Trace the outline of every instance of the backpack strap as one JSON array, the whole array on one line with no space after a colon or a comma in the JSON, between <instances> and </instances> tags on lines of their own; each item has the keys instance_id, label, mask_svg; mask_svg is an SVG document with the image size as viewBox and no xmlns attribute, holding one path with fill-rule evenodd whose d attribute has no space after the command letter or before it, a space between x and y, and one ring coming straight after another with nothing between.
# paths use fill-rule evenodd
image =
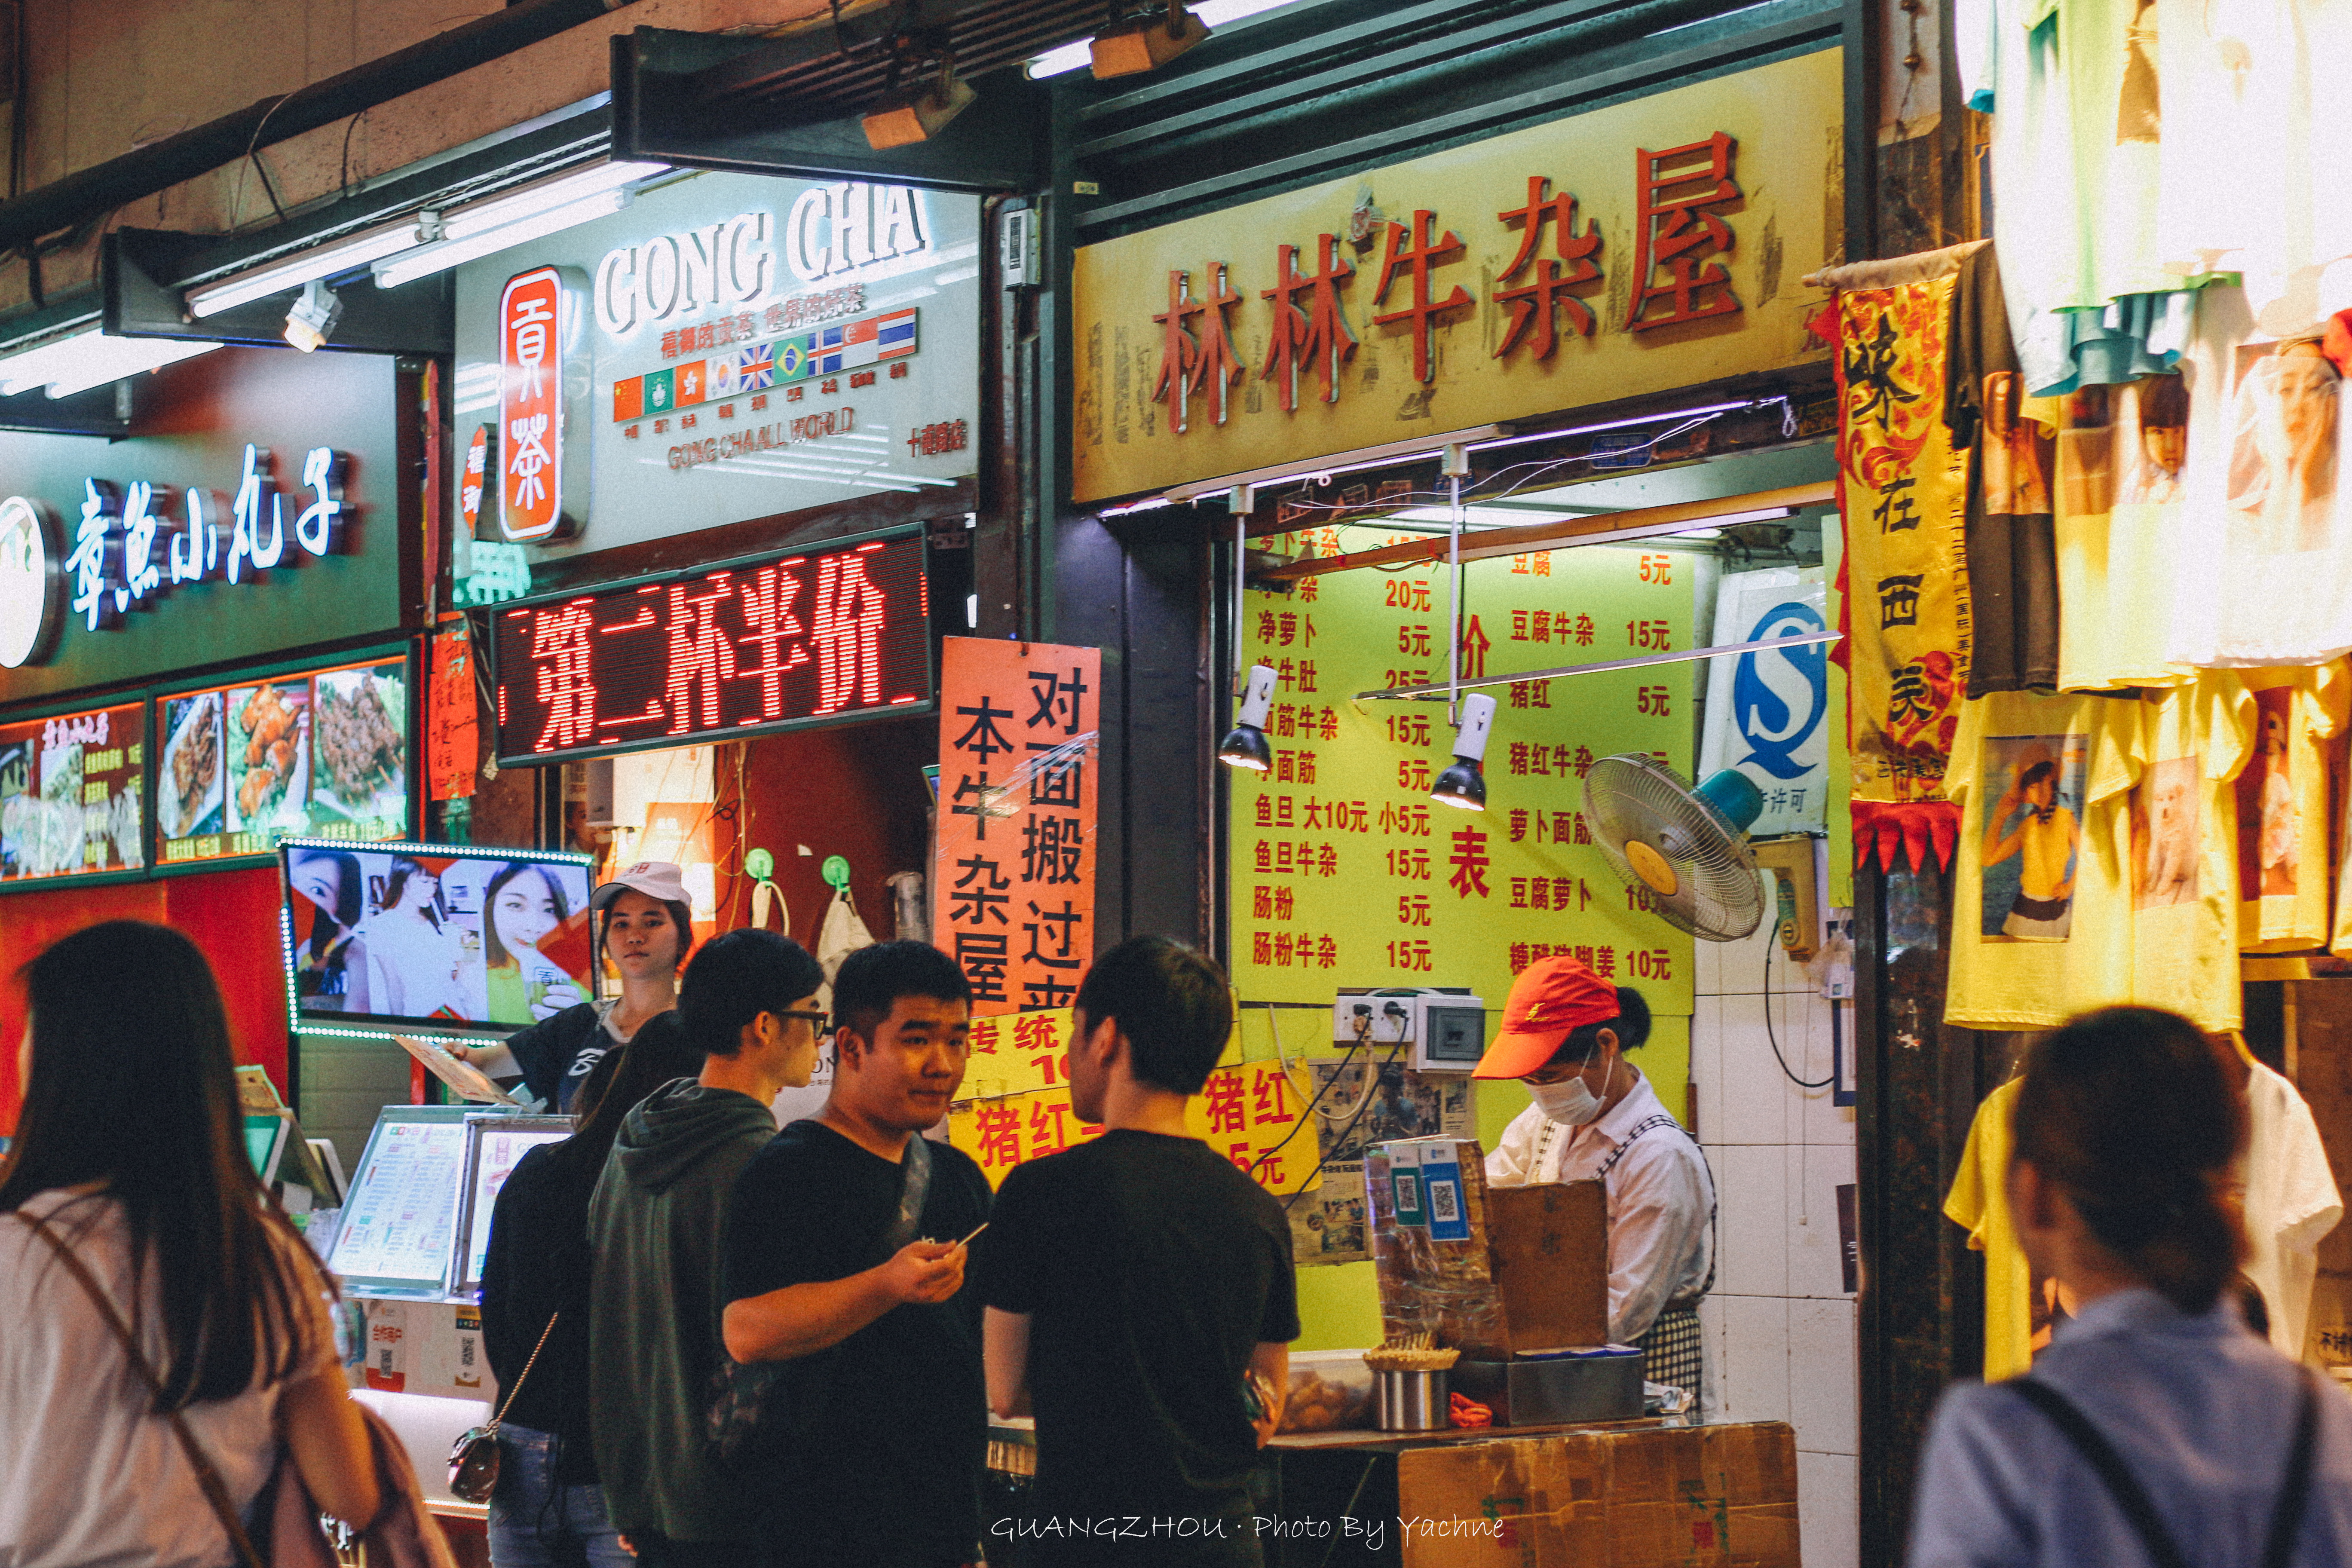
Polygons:
<instances>
[{"instance_id":1,"label":"backpack strap","mask_svg":"<svg viewBox=\"0 0 2352 1568\"><path fill-rule=\"evenodd\" d=\"M921 1216L926 1203L932 1173L932 1163L928 1141L920 1131L910 1135L902 1156L902 1184L898 1211L891 1226L883 1238L882 1255L885 1261L919 1236Z\"/></svg>"},{"instance_id":2,"label":"backpack strap","mask_svg":"<svg viewBox=\"0 0 2352 1568\"><path fill-rule=\"evenodd\" d=\"M2289 1568L2306 1510L2315 1451L2320 1404L2315 1375L2308 1367L2299 1368L2303 1384L2295 1434L2261 1561L2263 1568Z\"/></svg>"},{"instance_id":3,"label":"backpack strap","mask_svg":"<svg viewBox=\"0 0 2352 1568\"><path fill-rule=\"evenodd\" d=\"M2156 1568L2189 1568L2188 1561L2163 1523L2150 1498L2117 1452L2078 1407L2048 1384L2026 1376L2007 1384L2044 1415L2066 1437L2104 1484L2113 1502L2131 1526Z\"/></svg>"}]
</instances>

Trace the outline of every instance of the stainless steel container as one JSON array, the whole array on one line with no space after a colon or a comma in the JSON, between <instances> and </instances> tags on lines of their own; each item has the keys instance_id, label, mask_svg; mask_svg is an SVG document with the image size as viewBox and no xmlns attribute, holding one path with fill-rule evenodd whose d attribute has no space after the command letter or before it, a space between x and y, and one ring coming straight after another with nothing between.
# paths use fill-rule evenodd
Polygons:
<instances>
[{"instance_id":1,"label":"stainless steel container","mask_svg":"<svg viewBox=\"0 0 2352 1568\"><path fill-rule=\"evenodd\" d=\"M1448 1374L1444 1370L1425 1371L1381 1371L1375 1373L1377 1421L1380 1431L1423 1431L1443 1429L1451 1426Z\"/></svg>"}]
</instances>

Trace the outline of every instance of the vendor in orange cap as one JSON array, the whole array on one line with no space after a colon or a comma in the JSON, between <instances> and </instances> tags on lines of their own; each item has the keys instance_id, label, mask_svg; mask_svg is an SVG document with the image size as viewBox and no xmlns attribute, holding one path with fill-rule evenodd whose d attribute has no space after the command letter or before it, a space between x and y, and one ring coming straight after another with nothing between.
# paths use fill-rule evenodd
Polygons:
<instances>
[{"instance_id":1,"label":"vendor in orange cap","mask_svg":"<svg viewBox=\"0 0 2352 1568\"><path fill-rule=\"evenodd\" d=\"M1505 1008L1501 1031L1475 1070L1478 1079L1519 1079L1536 1101L1514 1119L1485 1165L1489 1185L1511 1186L1598 1178L1605 1182L1611 1339L1646 1351L1646 1380L1700 1393L1700 1332L1696 1305L1712 1285L1714 1189L1703 1153L1624 1054L1646 1041L1651 1018L1645 999L1632 988L1611 987L1575 959L1554 956L1530 965L1514 984Z\"/></svg>"}]
</instances>

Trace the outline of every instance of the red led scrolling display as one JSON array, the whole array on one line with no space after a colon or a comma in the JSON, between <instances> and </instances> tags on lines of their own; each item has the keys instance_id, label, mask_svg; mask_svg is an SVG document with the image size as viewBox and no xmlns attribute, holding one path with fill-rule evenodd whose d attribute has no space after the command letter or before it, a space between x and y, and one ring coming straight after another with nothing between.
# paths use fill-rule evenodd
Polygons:
<instances>
[{"instance_id":1,"label":"red led scrolling display","mask_svg":"<svg viewBox=\"0 0 2352 1568\"><path fill-rule=\"evenodd\" d=\"M923 701L931 697L924 544L919 535L830 551L808 552L498 612L495 635L498 751L502 759L527 761L606 748L719 738L741 730L820 721Z\"/></svg>"}]
</instances>

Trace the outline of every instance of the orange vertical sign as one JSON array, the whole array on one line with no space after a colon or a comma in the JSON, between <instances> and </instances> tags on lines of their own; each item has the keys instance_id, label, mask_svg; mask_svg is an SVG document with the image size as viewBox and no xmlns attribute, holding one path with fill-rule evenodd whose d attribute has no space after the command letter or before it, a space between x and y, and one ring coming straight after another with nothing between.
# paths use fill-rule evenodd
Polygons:
<instances>
[{"instance_id":1,"label":"orange vertical sign","mask_svg":"<svg viewBox=\"0 0 2352 1568\"><path fill-rule=\"evenodd\" d=\"M501 466L499 517L503 536L509 542L539 541L556 535L562 522L562 384L560 325L562 299L558 271L550 266L510 278L500 296L499 321L500 396L497 447Z\"/></svg>"},{"instance_id":2,"label":"orange vertical sign","mask_svg":"<svg viewBox=\"0 0 2352 1568\"><path fill-rule=\"evenodd\" d=\"M1097 700L1101 656L1097 648L953 637L944 639L940 684L940 795L933 900L935 941L961 964L973 987L975 1016L1067 1008L1095 951Z\"/></svg>"}]
</instances>

